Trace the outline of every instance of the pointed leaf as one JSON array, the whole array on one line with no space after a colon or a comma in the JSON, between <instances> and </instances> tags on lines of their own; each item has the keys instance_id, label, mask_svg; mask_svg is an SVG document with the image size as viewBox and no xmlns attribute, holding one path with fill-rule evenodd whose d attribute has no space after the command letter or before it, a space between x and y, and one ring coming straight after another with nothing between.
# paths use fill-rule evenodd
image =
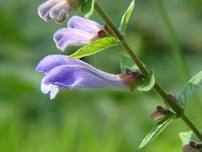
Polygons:
<instances>
[{"instance_id":1,"label":"pointed leaf","mask_svg":"<svg viewBox=\"0 0 202 152\"><path fill-rule=\"evenodd\" d=\"M128 8L122 17L121 22L119 26L119 30L124 33L126 32L124 31L126 31L129 20L135 6L135 0L132 0L132 1Z\"/></svg>"},{"instance_id":2,"label":"pointed leaf","mask_svg":"<svg viewBox=\"0 0 202 152\"><path fill-rule=\"evenodd\" d=\"M149 91L154 87L155 83L155 78L153 70L149 75L149 77L148 75L145 79L144 78L140 84L137 89L139 90L137 91Z\"/></svg>"},{"instance_id":3,"label":"pointed leaf","mask_svg":"<svg viewBox=\"0 0 202 152\"><path fill-rule=\"evenodd\" d=\"M155 125L149 134L146 135L146 136L142 141L138 148L139 149L140 149L148 145L149 144L161 134L168 126L174 119L174 117L170 116L169 116L163 120Z\"/></svg>"},{"instance_id":4,"label":"pointed leaf","mask_svg":"<svg viewBox=\"0 0 202 152\"><path fill-rule=\"evenodd\" d=\"M185 107L186 104L189 98L193 96L195 92L199 90L198 89L201 87L202 83L202 71L201 71L197 74L191 79L189 81L183 92L181 94L178 99L178 103L182 106Z\"/></svg>"},{"instance_id":5,"label":"pointed leaf","mask_svg":"<svg viewBox=\"0 0 202 152\"><path fill-rule=\"evenodd\" d=\"M187 132L183 132L179 133L179 135L182 141L183 145L186 145L190 143L190 141L194 141L198 143L202 143L198 138L199 137L195 137L197 136L192 132L194 131L191 131Z\"/></svg>"},{"instance_id":6,"label":"pointed leaf","mask_svg":"<svg viewBox=\"0 0 202 152\"><path fill-rule=\"evenodd\" d=\"M83 5L82 3L81 11L84 15L87 19L88 18L93 14L94 10L94 6L95 0L84 0Z\"/></svg>"},{"instance_id":7,"label":"pointed leaf","mask_svg":"<svg viewBox=\"0 0 202 152\"><path fill-rule=\"evenodd\" d=\"M92 55L102 51L107 48L118 44L118 42L116 38L114 37L104 37L106 38L102 38L95 41L81 48L77 51L68 57L71 58L81 58L83 57Z\"/></svg>"}]
</instances>

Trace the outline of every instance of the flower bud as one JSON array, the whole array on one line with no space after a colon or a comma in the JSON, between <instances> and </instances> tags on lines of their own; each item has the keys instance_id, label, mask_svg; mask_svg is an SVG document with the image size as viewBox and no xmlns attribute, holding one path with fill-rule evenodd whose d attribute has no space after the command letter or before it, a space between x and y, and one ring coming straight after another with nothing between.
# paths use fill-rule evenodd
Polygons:
<instances>
[{"instance_id":1,"label":"flower bud","mask_svg":"<svg viewBox=\"0 0 202 152\"><path fill-rule=\"evenodd\" d=\"M76 9L81 3L81 0L47 0L38 7L38 13L41 18L46 21L52 21L52 20L60 23L61 22L62 22L68 17L71 12L72 11Z\"/></svg>"},{"instance_id":2,"label":"flower bud","mask_svg":"<svg viewBox=\"0 0 202 152\"><path fill-rule=\"evenodd\" d=\"M66 28L59 29L59 30L55 32L54 36L54 40L56 44L56 47L61 50L64 51L73 46L79 47L90 43L93 41L107 36L107 30L105 30L104 26L101 25L94 21L84 18L78 16L74 16L69 19L68 24Z\"/></svg>"}]
</instances>

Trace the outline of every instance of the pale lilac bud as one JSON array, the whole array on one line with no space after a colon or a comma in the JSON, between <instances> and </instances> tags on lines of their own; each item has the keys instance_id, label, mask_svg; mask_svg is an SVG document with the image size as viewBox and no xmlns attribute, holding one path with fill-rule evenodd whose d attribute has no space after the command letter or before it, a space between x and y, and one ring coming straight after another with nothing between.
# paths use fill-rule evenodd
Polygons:
<instances>
[{"instance_id":1,"label":"pale lilac bud","mask_svg":"<svg viewBox=\"0 0 202 152\"><path fill-rule=\"evenodd\" d=\"M61 89L86 88L123 88L127 86L123 81L119 79L117 75L107 73L97 69L90 65L80 60L70 59L69 60L66 56L58 55L50 55L41 60L37 67L36 66L36 71L44 73L45 75L41 83L41 91L45 94L50 93L50 98L53 99Z\"/></svg>"},{"instance_id":2,"label":"pale lilac bud","mask_svg":"<svg viewBox=\"0 0 202 152\"><path fill-rule=\"evenodd\" d=\"M56 44L57 48L63 51L69 47L72 46L80 46L85 45L99 38L107 35L107 33L104 29L104 27L93 21L81 17L75 16L73 16L68 22L67 28L63 28L58 30L54 35L54 40ZM98 34L101 33L102 35Z\"/></svg>"},{"instance_id":3,"label":"pale lilac bud","mask_svg":"<svg viewBox=\"0 0 202 152\"><path fill-rule=\"evenodd\" d=\"M61 22L65 20L69 15L72 10L72 6L67 2L69 1L63 0L48 0L46 1L42 4L40 5L38 9L38 13L41 18L46 21L50 21L53 20L57 22Z\"/></svg>"}]
</instances>

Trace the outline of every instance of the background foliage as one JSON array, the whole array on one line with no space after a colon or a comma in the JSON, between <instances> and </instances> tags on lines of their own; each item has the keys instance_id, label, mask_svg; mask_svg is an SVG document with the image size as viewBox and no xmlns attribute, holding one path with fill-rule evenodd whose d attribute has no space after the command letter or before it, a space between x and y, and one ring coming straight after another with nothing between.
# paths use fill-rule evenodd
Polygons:
<instances>
[{"instance_id":1,"label":"background foliage","mask_svg":"<svg viewBox=\"0 0 202 152\"><path fill-rule=\"evenodd\" d=\"M160 104L160 98L153 92L145 94L136 92L132 93L118 91L94 90L76 90L63 92L52 102L49 101L48 96L42 94L39 89L42 76L35 72L34 69L38 61L43 57L49 54L56 54L61 53L56 48L52 39L53 32L64 25L45 23L39 18L36 11L38 6L42 1L41 0L31 1L23 0L13 1L15 0L5 1L1 0L0 3L0 106L0 151L5 152L64 152L68 151L79 152L116 152L135 151L141 140L150 129L153 124L149 116L156 106ZM175 64L171 55L169 41L155 1L137 0L135 11L127 31L129 44L149 67L154 67L156 72L156 77L167 90L178 95L185 85L180 79L177 74ZM201 61L202 53L202 32L201 28L202 24L202 2L197 0L190 1L188 0L170 0L166 2L166 7L169 13L183 51L183 56L187 62L192 75L193 75L202 69ZM179 152L181 149L181 142L178 136L178 131L185 131L189 130L181 120L177 120L174 125L172 125L151 145L140 151L150 152L163 150L166 152ZM116 47L110 50L84 59L95 66L108 72L119 73L119 55L122 48ZM130 2L129 0L122 0L114 5L114 0L109 1L98 1L106 10L117 26L121 17ZM201 110L202 102L194 100L187 105L188 109L187 113L198 127L202 127ZM100 21L100 19L94 14L94 20Z\"/></svg>"}]
</instances>

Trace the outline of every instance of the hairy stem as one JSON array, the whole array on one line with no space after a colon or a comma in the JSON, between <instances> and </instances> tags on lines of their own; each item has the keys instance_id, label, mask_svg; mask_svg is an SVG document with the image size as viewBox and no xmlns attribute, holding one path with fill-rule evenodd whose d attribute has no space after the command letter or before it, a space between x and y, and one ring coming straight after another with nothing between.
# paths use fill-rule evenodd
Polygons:
<instances>
[{"instance_id":1,"label":"hairy stem","mask_svg":"<svg viewBox=\"0 0 202 152\"><path fill-rule=\"evenodd\" d=\"M147 75L149 74L148 70L144 67L140 60L134 53L130 47L128 45L124 39L123 35L120 33L109 18L101 8L98 4L99 3L95 2L95 8L100 17L103 19L108 27L120 41L127 52L130 56L134 62L139 68L143 74ZM156 91L164 100L163 100L165 104L167 104L175 111L177 115L181 117L184 121L191 129L202 142L202 136L200 132L195 126L188 118L184 113L184 110L174 101L173 101L172 97L163 90L158 83L155 83L154 88Z\"/></svg>"},{"instance_id":2,"label":"hairy stem","mask_svg":"<svg viewBox=\"0 0 202 152\"><path fill-rule=\"evenodd\" d=\"M184 82L185 82L190 78L190 74L187 66L182 56L180 46L178 41L177 38L176 34L174 30L168 14L165 7L164 2L164 0L157 0L157 4L159 11L160 14L165 25L165 29L167 32L168 36L171 46L172 55L174 59L177 66L176 66L179 73L179 75L183 81Z\"/></svg>"}]
</instances>

